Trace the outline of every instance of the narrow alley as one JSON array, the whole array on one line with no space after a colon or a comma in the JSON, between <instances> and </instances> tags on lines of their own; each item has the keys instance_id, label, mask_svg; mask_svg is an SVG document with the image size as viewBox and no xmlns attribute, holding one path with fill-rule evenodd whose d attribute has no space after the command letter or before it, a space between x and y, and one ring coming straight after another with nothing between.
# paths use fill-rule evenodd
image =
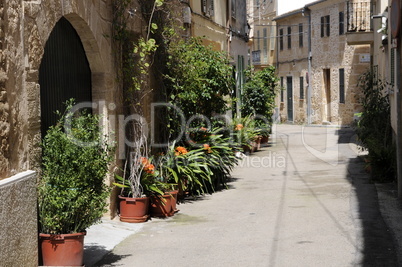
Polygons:
<instances>
[{"instance_id":1,"label":"narrow alley","mask_svg":"<svg viewBox=\"0 0 402 267\"><path fill-rule=\"evenodd\" d=\"M354 142L353 131L349 128L304 127L299 125L276 125L269 146L243 159L233 173L233 178L228 184L228 189L195 200L189 199L177 207L181 210L174 216L167 219L154 219L144 224L140 231L128 237L94 266L337 266L398 266L396 246L393 242L393 238L380 213L375 185L370 183L362 161L357 158L359 153Z\"/></svg>"}]
</instances>

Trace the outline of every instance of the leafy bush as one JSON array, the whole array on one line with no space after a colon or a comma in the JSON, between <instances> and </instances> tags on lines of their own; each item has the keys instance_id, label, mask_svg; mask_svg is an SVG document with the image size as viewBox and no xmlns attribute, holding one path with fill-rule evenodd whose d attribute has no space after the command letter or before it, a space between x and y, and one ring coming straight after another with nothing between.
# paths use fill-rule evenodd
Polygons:
<instances>
[{"instance_id":1,"label":"leafy bush","mask_svg":"<svg viewBox=\"0 0 402 267\"><path fill-rule=\"evenodd\" d=\"M269 128L272 123L272 117L275 106L275 99L278 89L277 85L279 78L275 74L275 67L270 66L258 71L254 71L251 69L246 70L246 82L244 85L242 96L242 117L253 116L257 116L256 122L258 127Z\"/></svg>"},{"instance_id":2,"label":"leafy bush","mask_svg":"<svg viewBox=\"0 0 402 267\"><path fill-rule=\"evenodd\" d=\"M210 47L203 45L201 39L197 38L191 38L189 39L170 43L169 48L169 60L167 64L168 72L165 76L165 85L167 88L168 101L173 105L181 109L186 119L189 119L191 116L200 114L210 119L216 114L224 114L228 107L228 100L226 96L230 95L234 84L234 80L232 76L232 68L229 63L229 59L223 52L215 51ZM172 131L182 128L175 123L178 119L171 113L170 122Z\"/></svg>"},{"instance_id":3,"label":"leafy bush","mask_svg":"<svg viewBox=\"0 0 402 267\"><path fill-rule=\"evenodd\" d=\"M113 148L107 141L107 137L102 135L102 130L99 126L99 117L84 111L78 116L70 112L73 103L71 99L67 104L66 112L62 115L59 113L60 118L57 124L49 129L43 141L42 174L38 189L39 201L39 219L41 232L49 234L61 234L81 232L98 221L105 211L106 199L109 194L109 187L103 182L108 170L108 165L112 160ZM67 133L63 127L66 119L71 121L71 132Z\"/></svg>"},{"instance_id":4,"label":"leafy bush","mask_svg":"<svg viewBox=\"0 0 402 267\"><path fill-rule=\"evenodd\" d=\"M396 171L396 152L394 143L392 139L392 131L390 115L390 110L389 97L385 90L385 85L380 79L376 85L373 84L372 72L367 72L360 77L359 81L359 85L365 96L360 100L364 110L360 115L360 119L357 123L357 127L356 132L363 145L369 151L368 160L372 168L372 179L376 181L383 182L394 180Z\"/></svg>"}]
</instances>

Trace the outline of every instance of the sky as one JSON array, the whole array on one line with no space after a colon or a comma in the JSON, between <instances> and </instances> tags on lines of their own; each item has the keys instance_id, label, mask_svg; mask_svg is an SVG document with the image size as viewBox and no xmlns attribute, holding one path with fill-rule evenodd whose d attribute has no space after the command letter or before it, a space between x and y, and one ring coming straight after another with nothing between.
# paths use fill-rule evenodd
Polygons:
<instances>
[{"instance_id":1,"label":"sky","mask_svg":"<svg viewBox=\"0 0 402 267\"><path fill-rule=\"evenodd\" d=\"M306 4L317 1L318 0L278 0L278 15L284 14L285 13L302 7Z\"/></svg>"}]
</instances>

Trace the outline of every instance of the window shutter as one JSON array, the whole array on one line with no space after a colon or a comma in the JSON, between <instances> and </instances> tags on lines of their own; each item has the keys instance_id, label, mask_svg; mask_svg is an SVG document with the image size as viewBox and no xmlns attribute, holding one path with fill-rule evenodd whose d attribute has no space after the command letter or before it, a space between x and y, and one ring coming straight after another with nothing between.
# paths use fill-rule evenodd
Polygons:
<instances>
[{"instance_id":1,"label":"window shutter","mask_svg":"<svg viewBox=\"0 0 402 267\"><path fill-rule=\"evenodd\" d=\"M210 16L214 16L214 0L210 0L209 12Z\"/></svg>"},{"instance_id":2,"label":"window shutter","mask_svg":"<svg viewBox=\"0 0 402 267\"><path fill-rule=\"evenodd\" d=\"M340 103L345 103L345 84L344 69L342 68L340 69L339 70L339 91Z\"/></svg>"},{"instance_id":3,"label":"window shutter","mask_svg":"<svg viewBox=\"0 0 402 267\"><path fill-rule=\"evenodd\" d=\"M330 16L328 16L330 15L326 16L326 35L329 36L330 36Z\"/></svg>"},{"instance_id":4,"label":"window shutter","mask_svg":"<svg viewBox=\"0 0 402 267\"><path fill-rule=\"evenodd\" d=\"M301 76L300 79L300 99L304 99L304 77Z\"/></svg>"},{"instance_id":5,"label":"window shutter","mask_svg":"<svg viewBox=\"0 0 402 267\"><path fill-rule=\"evenodd\" d=\"M393 47L391 50L390 61L391 65L390 63L391 84L392 86L395 85L395 50Z\"/></svg>"},{"instance_id":6,"label":"window shutter","mask_svg":"<svg viewBox=\"0 0 402 267\"><path fill-rule=\"evenodd\" d=\"M324 17L321 17L321 37L324 37Z\"/></svg>"},{"instance_id":7,"label":"window shutter","mask_svg":"<svg viewBox=\"0 0 402 267\"><path fill-rule=\"evenodd\" d=\"M201 7L203 13L205 14L207 11L207 0L202 0L201 3L202 6Z\"/></svg>"},{"instance_id":8,"label":"window shutter","mask_svg":"<svg viewBox=\"0 0 402 267\"><path fill-rule=\"evenodd\" d=\"M339 12L339 35L343 35L344 33L344 14L343 12Z\"/></svg>"},{"instance_id":9,"label":"window shutter","mask_svg":"<svg viewBox=\"0 0 402 267\"><path fill-rule=\"evenodd\" d=\"M300 23L299 26L299 47L303 47L303 24Z\"/></svg>"}]
</instances>

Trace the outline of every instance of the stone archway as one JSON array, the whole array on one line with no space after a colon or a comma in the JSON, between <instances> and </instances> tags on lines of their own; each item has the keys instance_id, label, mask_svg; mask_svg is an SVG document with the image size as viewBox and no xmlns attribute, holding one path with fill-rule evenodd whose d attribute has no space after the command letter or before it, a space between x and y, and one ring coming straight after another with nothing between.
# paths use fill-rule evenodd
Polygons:
<instances>
[{"instance_id":1,"label":"stone archway","mask_svg":"<svg viewBox=\"0 0 402 267\"><path fill-rule=\"evenodd\" d=\"M40 97L41 99L41 131L43 137L50 126L55 124L57 120L56 110L63 112L65 107L63 103L72 98L78 103L92 100L92 92L91 71L86 54L79 36L74 28L68 20L62 17L56 24L46 43L44 53L39 70Z\"/></svg>"}]
</instances>

